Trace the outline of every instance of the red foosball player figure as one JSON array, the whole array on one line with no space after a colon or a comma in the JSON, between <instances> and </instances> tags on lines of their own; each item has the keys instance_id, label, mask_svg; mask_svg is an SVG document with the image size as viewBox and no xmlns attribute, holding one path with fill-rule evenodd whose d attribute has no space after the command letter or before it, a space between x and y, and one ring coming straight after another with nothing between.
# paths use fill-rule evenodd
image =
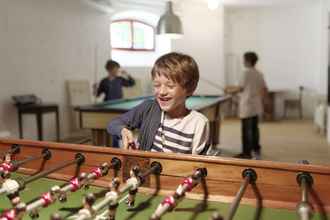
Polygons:
<instances>
[{"instance_id":1,"label":"red foosball player figure","mask_svg":"<svg viewBox=\"0 0 330 220\"><path fill-rule=\"evenodd\" d=\"M16 207L21 201L20 197L18 192L13 193L8 195L7 196L11 203L12 207Z\"/></svg>"},{"instance_id":2,"label":"red foosball player figure","mask_svg":"<svg viewBox=\"0 0 330 220\"><path fill-rule=\"evenodd\" d=\"M118 179L117 177L113 179L111 183L111 190L108 194L107 192L106 198L107 196L111 196L117 199L113 199L115 200L109 204L108 209L109 211L108 220L115 220L116 212L117 208L119 204L118 203L119 190L120 182L119 177Z\"/></svg>"},{"instance_id":3,"label":"red foosball player figure","mask_svg":"<svg viewBox=\"0 0 330 220\"><path fill-rule=\"evenodd\" d=\"M132 184L133 186L129 191L129 193L128 198L126 202L129 207L133 207L135 202L135 198L138 191L138 187L139 181L140 183L139 176L140 170L138 166L135 166L130 172L130 177L127 181L127 184Z\"/></svg>"},{"instance_id":4,"label":"red foosball player figure","mask_svg":"<svg viewBox=\"0 0 330 220\"><path fill-rule=\"evenodd\" d=\"M184 198L186 192L189 192L201 182L202 178L204 178L207 174L207 170L204 168L200 168L195 171L193 175L184 179L182 183L178 186L174 194L175 195L168 196L161 202L151 217L150 220L159 220L165 213L174 209L180 201L180 200Z\"/></svg>"},{"instance_id":5,"label":"red foosball player figure","mask_svg":"<svg viewBox=\"0 0 330 220\"><path fill-rule=\"evenodd\" d=\"M6 154L3 161L0 165L0 174L1 172L0 180L0 184L2 183L4 179L6 179L10 177L10 171L12 168L11 162L12 160L12 155L10 154Z\"/></svg>"},{"instance_id":6,"label":"red foosball player figure","mask_svg":"<svg viewBox=\"0 0 330 220\"><path fill-rule=\"evenodd\" d=\"M23 219L24 213L25 215L26 207L25 203L20 203L16 205L16 207L7 211L6 211L1 215L0 220L19 220Z\"/></svg>"}]
</instances>

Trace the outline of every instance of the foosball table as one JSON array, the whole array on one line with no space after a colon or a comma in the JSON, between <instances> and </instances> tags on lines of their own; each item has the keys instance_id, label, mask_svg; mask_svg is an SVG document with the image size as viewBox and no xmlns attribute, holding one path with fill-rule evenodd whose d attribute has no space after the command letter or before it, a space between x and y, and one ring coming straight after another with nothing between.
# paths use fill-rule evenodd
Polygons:
<instances>
[{"instance_id":1,"label":"foosball table","mask_svg":"<svg viewBox=\"0 0 330 220\"><path fill-rule=\"evenodd\" d=\"M0 220L18 219L65 219L152 220L164 219L197 220L205 220L234 219L238 220L257 219L275 220L282 219L288 220L293 219L328 219L330 211L330 166L313 165L306 162L294 164L215 157L147 152L81 145L23 140L9 139L0 139Z\"/></svg>"}]
</instances>

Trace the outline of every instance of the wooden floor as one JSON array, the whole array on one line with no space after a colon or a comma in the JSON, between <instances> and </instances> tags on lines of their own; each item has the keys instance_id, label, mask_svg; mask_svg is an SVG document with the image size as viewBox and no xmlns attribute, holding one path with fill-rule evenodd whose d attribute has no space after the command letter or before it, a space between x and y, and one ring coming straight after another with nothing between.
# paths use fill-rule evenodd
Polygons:
<instances>
[{"instance_id":1,"label":"wooden floor","mask_svg":"<svg viewBox=\"0 0 330 220\"><path fill-rule=\"evenodd\" d=\"M311 163L316 164L330 164L330 146L327 142L325 136L318 134L313 126L312 121L304 120L281 120L283 121L269 122L262 122L260 125L262 152L262 159L267 160L287 162L292 162L296 163L300 160L307 160ZM221 142L219 147L222 149L222 156L232 156L235 154L240 153L241 149L241 130L240 120L236 119L225 119L221 131Z\"/></svg>"}]
</instances>

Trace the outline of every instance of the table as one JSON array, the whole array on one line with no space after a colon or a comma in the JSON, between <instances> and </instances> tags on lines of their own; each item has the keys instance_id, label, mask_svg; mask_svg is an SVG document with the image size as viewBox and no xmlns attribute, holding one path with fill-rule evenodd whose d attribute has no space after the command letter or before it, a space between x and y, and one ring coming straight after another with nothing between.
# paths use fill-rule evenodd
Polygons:
<instances>
[{"instance_id":1,"label":"table","mask_svg":"<svg viewBox=\"0 0 330 220\"><path fill-rule=\"evenodd\" d=\"M18 105L17 106L18 113L19 131L19 135L22 140L23 136L23 114L32 114L36 115L37 128L38 134L38 140L43 140L43 114L48 113L55 113L56 123L56 133L57 141L61 140L60 139L60 132L59 115L58 104L53 104L41 103L39 104Z\"/></svg>"},{"instance_id":2,"label":"table","mask_svg":"<svg viewBox=\"0 0 330 220\"><path fill-rule=\"evenodd\" d=\"M298 219L294 210L301 196L300 189L296 181L297 174L301 172L308 172L314 177L313 191L316 199L312 199L311 203L315 210L323 210L330 214L330 166L282 163L267 161L257 161L216 157L167 153L160 153L126 150L82 145L10 139L0 139L0 153L10 148L12 144L19 144L21 148L21 153L15 156L17 160L21 160L31 155L39 154L42 149L47 148L52 152L52 158L44 164L39 161L28 163L18 171L27 174L33 173L42 166L46 169L56 164L60 161L70 160L78 151L86 156L86 161L79 170L85 172L98 165L115 157L119 158L122 162L122 168L119 173L120 180L126 180L132 166L148 167L154 160L162 164L163 170L159 178L161 189L158 196L154 197L145 208L138 212L128 212L123 204L119 208L118 219L124 219L145 220L152 212L165 195L171 194L182 181L182 178L192 174L193 169L204 167L208 169L206 180L209 195L207 211L194 216L194 209L203 196L201 187L194 188L191 193L187 193L186 198L174 212L168 214L162 219L172 219L189 220L194 219L206 220L214 210L219 210L222 214L227 215L229 203L233 201L233 196L237 193L242 181L241 172L247 168L253 168L257 174L256 186L262 198L263 210L263 219L269 220L282 219ZM53 180L45 180L28 186L26 191L22 193L23 200L31 199L48 189L54 184L53 179L69 180L75 172L75 167L69 167L48 176ZM256 201L252 187L248 186L235 219L240 220L253 219ZM136 206L147 200L155 189L155 178L149 177L141 189L139 187L139 195ZM69 207L76 207L80 204L82 192L72 196L68 203L47 208L41 215L47 215L62 206ZM113 175L111 171L107 176L95 182L95 185L102 187L107 186ZM8 207L0 199L0 208ZM321 219L318 214L312 219ZM127 217L135 214L134 218Z\"/></svg>"},{"instance_id":3,"label":"table","mask_svg":"<svg viewBox=\"0 0 330 220\"><path fill-rule=\"evenodd\" d=\"M112 101L110 101L98 104L83 106L76 107L75 110L79 112L80 124L81 128L90 129L92 130L93 140L93 145L103 145L110 146L110 138L106 131L107 126L110 121L120 115L128 111L148 99L152 99L152 96L148 96L146 97L139 97L128 99L123 99ZM230 96L197 95L195 95L188 98L186 104L189 109L193 109L198 111L202 113L209 119L210 123L210 140L212 145L217 145L219 142L219 138L221 119L221 114L220 109L222 104L230 99Z\"/></svg>"},{"instance_id":4,"label":"table","mask_svg":"<svg viewBox=\"0 0 330 220\"><path fill-rule=\"evenodd\" d=\"M219 211L225 215L229 208L229 204L217 202L208 202L208 206L205 211L197 214L193 209L201 202L197 200L186 199L181 202L175 211L169 213L164 216L164 220L169 219L192 220L190 219L199 220L208 220L209 216L215 211ZM127 211L127 207L124 203L119 205L116 219L121 220L128 220L131 216L135 220L147 220L160 202L161 202L164 197L160 195L153 197L144 193L138 193L136 203L136 207L143 205L148 204L147 208L137 211ZM53 205L41 210L39 219L49 219L49 217L52 213L57 212L61 214L61 216L67 216L73 213L68 210L63 210L63 208L74 208L80 206L83 195L89 192L97 192L105 188L96 187L92 187L87 190L80 190L70 195L66 203L60 203L58 202ZM22 192L21 195L22 201L29 201L37 196L47 191L54 185L60 185L65 182L47 178L49 179L44 178L36 182L32 183L28 188L28 190ZM297 215L293 210L265 208L262 215L263 219L270 220L277 220L281 219L290 220L297 220ZM235 219L240 220L245 220L252 219L255 211L254 207L250 205L241 205L238 210L235 216ZM0 197L0 211L6 208L11 208L7 198L3 197ZM313 220L321 219L317 214ZM19 177L24 177L24 175L15 175L14 178ZM145 202L152 198L150 203ZM62 210L58 210L62 208Z\"/></svg>"}]
</instances>

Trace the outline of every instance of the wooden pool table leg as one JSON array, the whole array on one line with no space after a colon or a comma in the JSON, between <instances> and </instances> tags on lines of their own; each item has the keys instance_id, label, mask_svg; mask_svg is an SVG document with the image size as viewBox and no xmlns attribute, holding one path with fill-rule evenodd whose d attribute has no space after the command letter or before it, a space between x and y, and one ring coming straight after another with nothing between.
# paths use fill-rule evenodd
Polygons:
<instances>
[{"instance_id":1,"label":"wooden pool table leg","mask_svg":"<svg viewBox=\"0 0 330 220\"><path fill-rule=\"evenodd\" d=\"M92 129L92 141L93 145L98 146L111 146L112 144L112 140L111 135L109 135L105 129Z\"/></svg>"},{"instance_id":2,"label":"wooden pool table leg","mask_svg":"<svg viewBox=\"0 0 330 220\"><path fill-rule=\"evenodd\" d=\"M210 141L212 146L215 146L219 144L219 140L220 136L219 134L220 128L220 121L218 120L216 121L211 121L210 124Z\"/></svg>"},{"instance_id":3,"label":"wooden pool table leg","mask_svg":"<svg viewBox=\"0 0 330 220\"><path fill-rule=\"evenodd\" d=\"M104 144L103 130L101 129L92 129L92 141L93 145L98 146L103 146Z\"/></svg>"}]
</instances>

